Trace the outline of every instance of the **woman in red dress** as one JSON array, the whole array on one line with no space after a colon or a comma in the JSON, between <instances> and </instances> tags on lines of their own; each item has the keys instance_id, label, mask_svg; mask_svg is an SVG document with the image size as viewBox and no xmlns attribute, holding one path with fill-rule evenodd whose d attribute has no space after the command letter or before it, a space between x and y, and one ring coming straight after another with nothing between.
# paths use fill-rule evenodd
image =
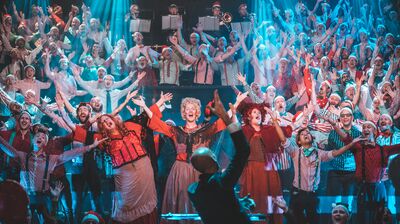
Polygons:
<instances>
[{"instance_id":1,"label":"woman in red dress","mask_svg":"<svg viewBox=\"0 0 400 224\"><path fill-rule=\"evenodd\" d=\"M112 160L115 188L115 193L113 201L112 217L113 223L148 224L157 224L157 211L156 213L157 199L152 166L148 155L142 144L141 136L143 132L143 126L147 125L148 120L144 119L140 122L135 123L130 120L122 122L111 115L105 114L98 119L98 133L92 133L78 126L75 126L74 139L88 144L95 139L108 138L99 148L107 153L111 156Z\"/></svg>"},{"instance_id":2,"label":"woman in red dress","mask_svg":"<svg viewBox=\"0 0 400 224\"><path fill-rule=\"evenodd\" d=\"M282 217L283 211L273 204L273 199L282 198L282 194L280 180L276 165L274 159L280 151L280 147L281 143L279 139L274 126L266 125L262 125L263 119L268 108L261 104L247 103L241 111L243 124L242 129L250 145L250 155L246 166L240 179L240 196L243 197L250 194L256 205L254 213L266 214L269 223L283 223ZM289 127L283 129L287 137L291 137L291 128Z\"/></svg>"}]
</instances>

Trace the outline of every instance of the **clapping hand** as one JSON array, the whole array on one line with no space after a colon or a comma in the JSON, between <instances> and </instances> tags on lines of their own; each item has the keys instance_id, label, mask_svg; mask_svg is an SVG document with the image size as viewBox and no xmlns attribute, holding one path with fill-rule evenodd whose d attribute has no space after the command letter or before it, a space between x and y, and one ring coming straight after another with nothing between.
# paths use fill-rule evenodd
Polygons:
<instances>
[{"instance_id":1,"label":"clapping hand","mask_svg":"<svg viewBox=\"0 0 400 224\"><path fill-rule=\"evenodd\" d=\"M226 125L228 125L232 123L232 121L226 111L220 99L220 97L218 93L218 90L215 90L214 93L214 104L212 105L208 105L207 108L211 110L212 113L216 115L224 121ZM230 106L231 108L231 103Z\"/></svg>"}]
</instances>

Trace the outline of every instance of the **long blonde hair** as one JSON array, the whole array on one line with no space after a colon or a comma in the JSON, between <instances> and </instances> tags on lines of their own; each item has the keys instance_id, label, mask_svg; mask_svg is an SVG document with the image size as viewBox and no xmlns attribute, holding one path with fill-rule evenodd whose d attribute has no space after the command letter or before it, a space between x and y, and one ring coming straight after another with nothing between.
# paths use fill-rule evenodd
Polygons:
<instances>
[{"instance_id":1,"label":"long blonde hair","mask_svg":"<svg viewBox=\"0 0 400 224\"><path fill-rule=\"evenodd\" d=\"M193 104L195 106L196 110L196 120L200 117L201 113L201 104L200 100L199 100L195 98L189 97L185 97L187 98L182 99L181 106L180 105L182 119L185 120L185 109L188 104Z\"/></svg>"}]
</instances>

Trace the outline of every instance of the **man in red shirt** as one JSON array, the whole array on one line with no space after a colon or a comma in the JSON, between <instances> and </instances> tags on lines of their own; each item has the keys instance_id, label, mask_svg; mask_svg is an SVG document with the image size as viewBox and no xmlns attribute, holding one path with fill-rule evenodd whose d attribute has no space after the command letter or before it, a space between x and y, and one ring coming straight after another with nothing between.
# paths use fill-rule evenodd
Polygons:
<instances>
[{"instance_id":1,"label":"man in red shirt","mask_svg":"<svg viewBox=\"0 0 400 224\"><path fill-rule=\"evenodd\" d=\"M349 148L354 155L356 164L356 170L355 177L358 184L358 189L359 189L357 201L357 223L375 223L375 218L379 203L386 200L385 195L385 187L382 181L383 174L388 162L388 157L391 155L400 153L400 144L388 146L380 146L376 144L375 139L377 135L377 129L374 123L367 121L362 125L362 136L370 140L359 143L356 143L353 147ZM349 135L343 140L347 144L353 140Z\"/></svg>"},{"instance_id":2,"label":"man in red shirt","mask_svg":"<svg viewBox=\"0 0 400 224\"><path fill-rule=\"evenodd\" d=\"M11 130L4 131L0 131L0 136L7 141L10 145L19 150L27 153L31 151L32 146L32 142L33 136L30 130L32 120L31 116L27 111L23 111L17 118L16 128ZM0 175L6 179L13 179L19 181L19 171L20 167L19 164L14 161L14 159L8 157L2 152L0 152L1 161L3 161L4 167L0 165L0 172L4 174Z\"/></svg>"}]
</instances>

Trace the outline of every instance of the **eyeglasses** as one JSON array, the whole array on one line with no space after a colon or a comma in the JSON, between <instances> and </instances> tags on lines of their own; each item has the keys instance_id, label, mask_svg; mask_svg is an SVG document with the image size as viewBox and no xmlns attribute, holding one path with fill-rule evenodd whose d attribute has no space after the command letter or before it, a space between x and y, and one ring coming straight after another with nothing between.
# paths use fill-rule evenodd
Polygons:
<instances>
[{"instance_id":1,"label":"eyeglasses","mask_svg":"<svg viewBox=\"0 0 400 224\"><path fill-rule=\"evenodd\" d=\"M351 114L340 114L340 117L351 117L353 115Z\"/></svg>"}]
</instances>

